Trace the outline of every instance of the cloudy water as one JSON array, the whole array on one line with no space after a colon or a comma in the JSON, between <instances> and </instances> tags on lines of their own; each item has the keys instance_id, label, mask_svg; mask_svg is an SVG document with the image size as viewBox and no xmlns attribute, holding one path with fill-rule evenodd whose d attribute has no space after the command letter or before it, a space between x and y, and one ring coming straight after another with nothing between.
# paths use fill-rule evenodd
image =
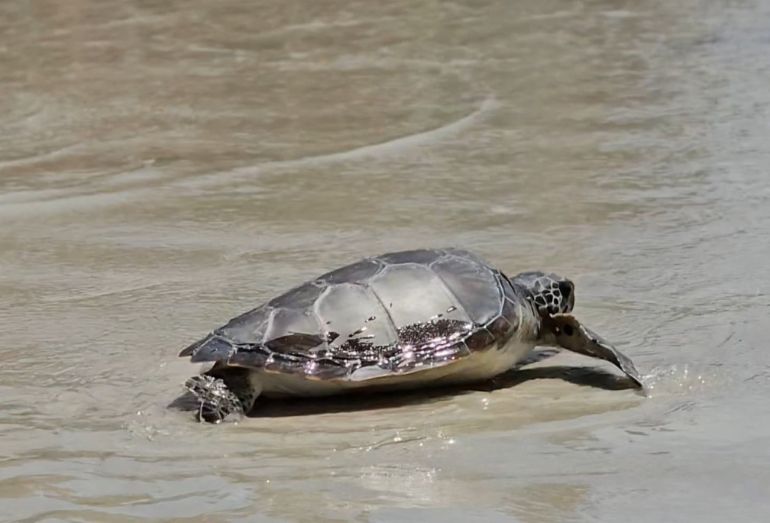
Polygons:
<instances>
[{"instance_id":1,"label":"cloudy water","mask_svg":"<svg viewBox=\"0 0 770 523\"><path fill-rule=\"evenodd\" d=\"M770 514L770 362L767 331L770 302L770 35L770 4L759 0L662 2L570 1L250 2L72 1L0 2L0 521L233 521L629 521L762 521ZM227 319L314 275L368 255L404 248L447 245L471 248L508 273L534 268L558 272L576 280L578 316L636 361L648 387L648 397L623 386L610 364L564 353L514 372L505 383L463 391L288 404L265 401L249 420L217 426L197 424L190 413L167 408L196 369L175 354Z\"/></svg>"}]
</instances>

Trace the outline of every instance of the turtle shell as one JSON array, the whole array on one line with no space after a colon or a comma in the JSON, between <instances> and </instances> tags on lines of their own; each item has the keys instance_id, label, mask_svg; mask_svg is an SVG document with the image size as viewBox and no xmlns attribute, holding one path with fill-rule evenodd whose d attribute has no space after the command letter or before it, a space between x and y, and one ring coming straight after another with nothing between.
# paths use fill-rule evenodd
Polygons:
<instances>
[{"instance_id":1,"label":"turtle shell","mask_svg":"<svg viewBox=\"0 0 770 523\"><path fill-rule=\"evenodd\" d=\"M518 328L519 321L514 304L520 297L504 275L470 252L456 249L433 249L396 252L362 260L328 273L293 289L238 317L182 351L179 356L190 356L192 362L212 362L273 372L300 374L308 378L362 380L392 374L411 372L447 364L471 354L503 345Z\"/></svg>"}]
</instances>

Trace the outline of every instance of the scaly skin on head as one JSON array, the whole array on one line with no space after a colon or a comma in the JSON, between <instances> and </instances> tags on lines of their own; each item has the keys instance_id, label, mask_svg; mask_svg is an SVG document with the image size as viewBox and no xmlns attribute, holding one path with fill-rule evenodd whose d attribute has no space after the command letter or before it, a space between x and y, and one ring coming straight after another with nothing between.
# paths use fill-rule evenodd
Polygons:
<instances>
[{"instance_id":1,"label":"scaly skin on head","mask_svg":"<svg viewBox=\"0 0 770 523\"><path fill-rule=\"evenodd\" d=\"M530 301L541 316L572 312L574 305L574 291L575 287L572 281L552 273L546 273L538 271L531 271L518 274L510 280L513 285L523 290L526 298Z\"/></svg>"}]
</instances>

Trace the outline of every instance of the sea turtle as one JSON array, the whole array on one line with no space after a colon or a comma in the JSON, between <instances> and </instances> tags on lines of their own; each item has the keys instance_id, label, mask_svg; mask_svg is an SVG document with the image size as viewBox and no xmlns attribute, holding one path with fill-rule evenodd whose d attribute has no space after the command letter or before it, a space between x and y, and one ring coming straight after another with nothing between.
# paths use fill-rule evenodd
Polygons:
<instances>
[{"instance_id":1,"label":"sea turtle","mask_svg":"<svg viewBox=\"0 0 770 523\"><path fill-rule=\"evenodd\" d=\"M643 386L639 375L629 359L570 315L574 302L574 285L569 279L541 272L526 272L510 278L471 252L452 248L415 250L389 253L359 261L323 275L293 289L240 316L180 352L194 362L208 363L209 369L184 384L199 402L198 419L217 423L231 413L249 412L258 396L323 396L365 389L411 388L482 381L507 371L537 345L555 346L612 362L638 386Z\"/></svg>"}]
</instances>

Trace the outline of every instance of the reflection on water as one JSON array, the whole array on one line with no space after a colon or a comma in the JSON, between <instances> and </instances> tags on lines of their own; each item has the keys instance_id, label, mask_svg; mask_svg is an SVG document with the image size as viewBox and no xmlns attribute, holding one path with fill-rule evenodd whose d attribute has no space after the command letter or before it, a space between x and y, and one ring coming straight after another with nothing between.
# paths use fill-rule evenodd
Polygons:
<instances>
[{"instance_id":1,"label":"reflection on water","mask_svg":"<svg viewBox=\"0 0 770 523\"><path fill-rule=\"evenodd\" d=\"M396 520L605 521L721 521L738 513L753 521L768 511L768 367L763 328L770 307L768 182L768 4L750 0L717 5L700 0L620 6L615 2L282 2L75 2L0 3L0 359L4 370L0 391L0 513L9 521L239 521ZM188 413L166 408L194 368L175 357L178 350L228 319L294 284L365 255L425 245L458 245L476 250L508 272L541 267L576 279L579 315L635 360L650 386L645 399L606 365L572 354L558 354L474 389L307 403L266 402L257 416L217 428L194 424Z\"/></svg>"}]
</instances>

